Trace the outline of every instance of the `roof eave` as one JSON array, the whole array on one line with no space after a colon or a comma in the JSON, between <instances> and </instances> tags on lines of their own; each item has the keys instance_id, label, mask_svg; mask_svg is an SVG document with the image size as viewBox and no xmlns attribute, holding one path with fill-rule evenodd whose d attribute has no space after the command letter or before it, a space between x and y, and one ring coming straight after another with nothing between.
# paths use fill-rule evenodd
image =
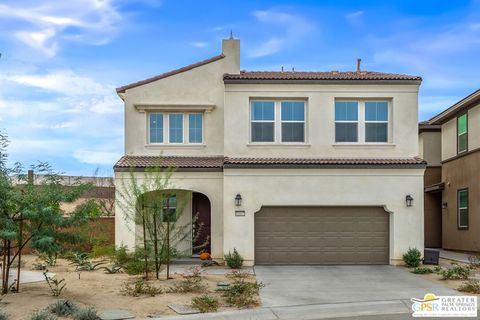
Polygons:
<instances>
[{"instance_id":1,"label":"roof eave","mask_svg":"<svg viewBox=\"0 0 480 320\"><path fill-rule=\"evenodd\" d=\"M463 111L468 109L474 106L478 103L480 103L480 89L474 92L456 103L452 106L443 111L439 114L429 120L430 125L440 125L453 118L457 115Z\"/></svg>"},{"instance_id":2,"label":"roof eave","mask_svg":"<svg viewBox=\"0 0 480 320\"><path fill-rule=\"evenodd\" d=\"M224 79L224 84L391 84L400 85L398 84L407 85L420 85L423 80L370 80L354 79L356 80L336 79L323 80L315 79L228 79Z\"/></svg>"}]
</instances>

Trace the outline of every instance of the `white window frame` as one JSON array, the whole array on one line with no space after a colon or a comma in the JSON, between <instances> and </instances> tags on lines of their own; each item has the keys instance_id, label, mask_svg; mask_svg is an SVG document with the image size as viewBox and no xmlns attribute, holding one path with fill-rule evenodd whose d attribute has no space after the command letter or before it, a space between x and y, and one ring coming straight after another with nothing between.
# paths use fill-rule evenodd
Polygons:
<instances>
[{"instance_id":1,"label":"white window frame","mask_svg":"<svg viewBox=\"0 0 480 320\"><path fill-rule=\"evenodd\" d=\"M392 98L386 98L382 99L376 98L335 98L333 105L333 119L335 124L335 102L357 102L358 104L357 138L357 142L336 142L335 131L335 125L333 128L333 145L362 145L366 146L371 145L392 145L394 140L393 133L393 118L392 113L393 107ZM365 102L387 102L388 117L388 121L366 121L365 118L366 114L365 109ZM387 123L387 142L366 142L366 123Z\"/></svg>"},{"instance_id":2,"label":"white window frame","mask_svg":"<svg viewBox=\"0 0 480 320\"><path fill-rule=\"evenodd\" d=\"M166 146L170 145L173 146L190 145L197 146L205 144L205 119L204 112L183 112L179 111L163 112L153 111L147 113L146 121L147 127L147 146ZM150 135L150 114L163 114L163 143L151 142ZM202 143L193 142L189 142L189 114L201 114L202 120ZM182 122L183 126L182 137L182 142L170 142L170 126L169 124L170 114L182 114Z\"/></svg>"},{"instance_id":3,"label":"white window frame","mask_svg":"<svg viewBox=\"0 0 480 320\"><path fill-rule=\"evenodd\" d=\"M470 220L469 213L469 190L468 188L464 188L462 189L458 189L457 192L457 222L457 228L461 230L469 229ZM461 192L465 192L467 196L467 206L465 207L460 207L460 193L463 193ZM467 215L468 223L467 225L461 225L461 221L460 217L461 213L461 210L466 210Z\"/></svg>"},{"instance_id":4,"label":"white window frame","mask_svg":"<svg viewBox=\"0 0 480 320\"><path fill-rule=\"evenodd\" d=\"M249 143L252 145L306 145L308 137L307 138L308 112L308 101L301 99L277 98L257 98L253 99L250 99L249 108ZM293 120L295 121L286 120L288 121L282 121L281 116L281 102L302 102L304 105L304 121ZM304 123L304 142L282 142L282 122L289 123ZM260 122L270 123L274 123L274 131L273 133L274 141L269 142L255 141L252 140L252 123L254 122L262 123ZM252 120L252 102L274 102L274 120Z\"/></svg>"},{"instance_id":5,"label":"white window frame","mask_svg":"<svg viewBox=\"0 0 480 320\"><path fill-rule=\"evenodd\" d=\"M250 126L249 132L250 140L249 138L250 143L255 144L275 144L276 140L277 127L276 123L278 115L276 109L277 111L276 101L273 99L251 99L250 102L249 114ZM274 116L273 120L253 120L253 115L252 111L254 102L273 102L274 104ZM273 141L253 141L252 136L253 123L273 123Z\"/></svg>"},{"instance_id":6,"label":"white window frame","mask_svg":"<svg viewBox=\"0 0 480 320\"><path fill-rule=\"evenodd\" d=\"M283 144L302 144L306 143L306 102L301 100L282 99L278 101L279 107L278 105L279 111L279 118L280 122L279 129L280 135L279 142ZM303 103L303 111L304 115L303 116L304 120L303 121L295 120L282 120L281 116L282 112L282 102L299 102ZM282 131L282 124L285 123L303 123L303 141L282 141L283 132Z\"/></svg>"},{"instance_id":7,"label":"white window frame","mask_svg":"<svg viewBox=\"0 0 480 320\"><path fill-rule=\"evenodd\" d=\"M335 121L334 132L334 139L336 144L352 144L359 143L360 139L360 108L360 101L356 100L335 100L334 107L334 117ZM338 123L356 123L357 125L357 141L343 142L337 142L336 139L336 124ZM335 111L336 106L336 102L356 102L357 104L357 119L356 121L348 120L337 120L335 119L336 109Z\"/></svg>"},{"instance_id":8,"label":"white window frame","mask_svg":"<svg viewBox=\"0 0 480 320\"><path fill-rule=\"evenodd\" d=\"M389 143L390 139L390 125L389 121L390 117L390 105L389 101L385 100L373 100L367 99L363 101L364 115L363 119L365 124L364 129L364 142L368 144L382 144ZM387 120L378 121L366 120L366 104L367 102L371 102L375 103L382 102L386 102L387 104L387 112L388 112L387 116ZM372 124L379 123L386 123L387 125L387 140L385 141L369 142L366 141L366 124L370 124L368 123L374 123Z\"/></svg>"},{"instance_id":9,"label":"white window frame","mask_svg":"<svg viewBox=\"0 0 480 320\"><path fill-rule=\"evenodd\" d=\"M200 112L188 112L190 113L186 113L187 123L188 128L187 129L187 138L188 144L199 145L203 144L204 140L204 113ZM190 139L190 125L189 120L190 122L190 115L197 115L195 114L200 114L201 119L202 123L201 130L201 141L199 142L191 142Z\"/></svg>"}]
</instances>

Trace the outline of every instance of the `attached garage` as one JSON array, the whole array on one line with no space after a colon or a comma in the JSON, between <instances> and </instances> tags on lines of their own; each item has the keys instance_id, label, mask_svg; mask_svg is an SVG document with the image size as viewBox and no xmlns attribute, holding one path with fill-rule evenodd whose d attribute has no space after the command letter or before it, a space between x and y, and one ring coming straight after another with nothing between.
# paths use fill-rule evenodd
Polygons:
<instances>
[{"instance_id":1,"label":"attached garage","mask_svg":"<svg viewBox=\"0 0 480 320\"><path fill-rule=\"evenodd\" d=\"M389 214L381 207L368 207L338 206L332 207L290 206L288 207L263 207L259 212L255 213L255 264L389 264Z\"/></svg>"}]
</instances>

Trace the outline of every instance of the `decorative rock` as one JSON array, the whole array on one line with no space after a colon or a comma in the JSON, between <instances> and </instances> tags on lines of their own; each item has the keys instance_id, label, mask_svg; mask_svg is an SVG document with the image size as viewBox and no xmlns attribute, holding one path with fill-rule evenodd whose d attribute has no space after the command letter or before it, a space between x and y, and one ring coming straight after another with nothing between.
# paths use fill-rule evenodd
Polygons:
<instances>
[{"instance_id":1,"label":"decorative rock","mask_svg":"<svg viewBox=\"0 0 480 320\"><path fill-rule=\"evenodd\" d=\"M194 314L198 314L199 312L199 310L193 308L189 305L175 304L170 304L167 306L178 314L183 315Z\"/></svg>"},{"instance_id":2,"label":"decorative rock","mask_svg":"<svg viewBox=\"0 0 480 320\"><path fill-rule=\"evenodd\" d=\"M132 319L136 317L129 312L130 311L119 309L112 309L110 310L106 310L99 312L99 315L100 319L105 320L115 320Z\"/></svg>"}]
</instances>

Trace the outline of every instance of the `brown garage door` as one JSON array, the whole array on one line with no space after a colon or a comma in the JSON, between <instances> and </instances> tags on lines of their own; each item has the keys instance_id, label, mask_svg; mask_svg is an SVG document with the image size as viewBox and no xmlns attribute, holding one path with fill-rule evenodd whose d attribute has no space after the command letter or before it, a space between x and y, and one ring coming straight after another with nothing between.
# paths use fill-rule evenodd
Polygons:
<instances>
[{"instance_id":1,"label":"brown garage door","mask_svg":"<svg viewBox=\"0 0 480 320\"><path fill-rule=\"evenodd\" d=\"M389 264L389 214L380 207L264 207L255 214L255 264Z\"/></svg>"}]
</instances>

